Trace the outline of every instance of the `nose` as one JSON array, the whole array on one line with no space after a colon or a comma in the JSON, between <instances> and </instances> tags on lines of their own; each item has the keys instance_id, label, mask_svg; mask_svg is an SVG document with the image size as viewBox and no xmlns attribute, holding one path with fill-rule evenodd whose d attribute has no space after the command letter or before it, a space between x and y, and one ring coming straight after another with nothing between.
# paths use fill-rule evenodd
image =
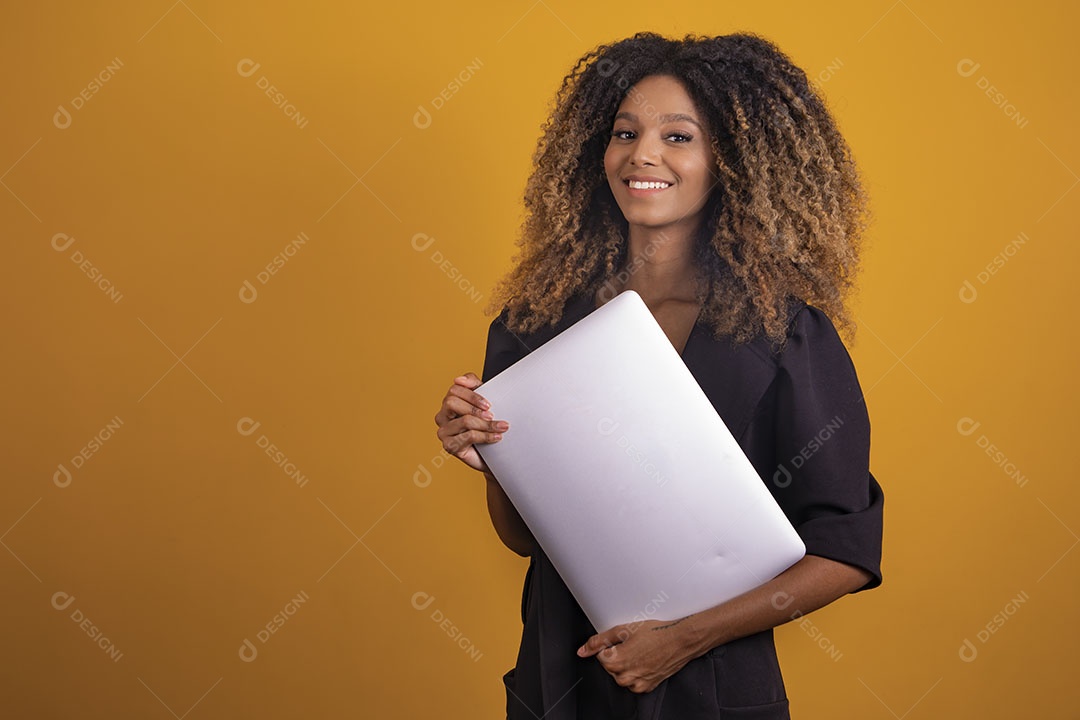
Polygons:
<instances>
[{"instance_id":1,"label":"nose","mask_svg":"<svg viewBox=\"0 0 1080 720\"><path fill-rule=\"evenodd\" d=\"M660 138L649 132L640 134L635 143L630 158L630 163L636 166L651 165L655 166L660 159L661 151Z\"/></svg>"}]
</instances>

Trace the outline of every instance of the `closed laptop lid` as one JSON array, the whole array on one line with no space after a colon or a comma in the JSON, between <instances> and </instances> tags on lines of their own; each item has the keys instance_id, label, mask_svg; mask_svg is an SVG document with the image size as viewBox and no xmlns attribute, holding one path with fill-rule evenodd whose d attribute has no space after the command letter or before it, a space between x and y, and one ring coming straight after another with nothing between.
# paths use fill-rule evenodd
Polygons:
<instances>
[{"instance_id":1,"label":"closed laptop lid","mask_svg":"<svg viewBox=\"0 0 1080 720\"><path fill-rule=\"evenodd\" d=\"M765 583L802 558L806 547L639 295L628 289L477 388L490 401L495 417L511 423L500 441L475 446L597 631L643 619L675 619L707 609Z\"/></svg>"}]
</instances>

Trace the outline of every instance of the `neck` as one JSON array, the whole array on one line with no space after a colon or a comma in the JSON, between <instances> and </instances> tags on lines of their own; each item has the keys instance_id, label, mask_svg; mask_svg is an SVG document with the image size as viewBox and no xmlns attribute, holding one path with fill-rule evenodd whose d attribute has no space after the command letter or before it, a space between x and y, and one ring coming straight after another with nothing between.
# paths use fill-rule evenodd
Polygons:
<instances>
[{"instance_id":1,"label":"neck","mask_svg":"<svg viewBox=\"0 0 1080 720\"><path fill-rule=\"evenodd\" d=\"M696 300L696 281L699 274L694 261L694 228L651 228L631 224L629 231L627 260L623 271L618 278L622 289L633 289L646 299L678 299L692 302Z\"/></svg>"}]
</instances>

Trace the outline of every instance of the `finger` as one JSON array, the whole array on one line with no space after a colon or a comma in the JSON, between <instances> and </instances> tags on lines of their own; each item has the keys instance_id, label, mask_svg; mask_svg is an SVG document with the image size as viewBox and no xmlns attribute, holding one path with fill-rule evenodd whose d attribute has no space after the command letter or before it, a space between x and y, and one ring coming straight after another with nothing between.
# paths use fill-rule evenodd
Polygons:
<instances>
[{"instance_id":1,"label":"finger","mask_svg":"<svg viewBox=\"0 0 1080 720\"><path fill-rule=\"evenodd\" d=\"M466 393L476 394L458 385L454 385L448 391L439 410L435 416L436 425L442 425L463 415L474 415L489 420L495 419L489 409L490 403L485 407L474 398L470 398Z\"/></svg>"},{"instance_id":2,"label":"finger","mask_svg":"<svg viewBox=\"0 0 1080 720\"><path fill-rule=\"evenodd\" d=\"M487 421L480 420L471 416L465 416L452 421L441 427L437 433L446 451L457 456L463 455L473 444L487 444L497 442L501 439L503 433L508 428L508 424L499 427L498 423L491 424ZM482 428L474 428L456 432L454 430L457 425L464 422L477 423L482 423Z\"/></svg>"},{"instance_id":3,"label":"finger","mask_svg":"<svg viewBox=\"0 0 1080 720\"><path fill-rule=\"evenodd\" d=\"M471 389L481 384L482 380L472 372L468 372L455 378L455 382L460 382Z\"/></svg>"},{"instance_id":4,"label":"finger","mask_svg":"<svg viewBox=\"0 0 1080 720\"><path fill-rule=\"evenodd\" d=\"M455 384L451 387L451 391L484 410L490 409L490 402L479 393L474 392L474 388L480 385L481 381L472 373L468 373L455 379Z\"/></svg>"},{"instance_id":5,"label":"finger","mask_svg":"<svg viewBox=\"0 0 1080 720\"><path fill-rule=\"evenodd\" d=\"M505 420L487 419L467 414L452 419L441 426L437 434L441 437L448 438L471 431L479 431L490 434L500 434L509 429L509 422Z\"/></svg>"},{"instance_id":6,"label":"finger","mask_svg":"<svg viewBox=\"0 0 1080 720\"><path fill-rule=\"evenodd\" d=\"M465 398L455 395L448 395L444 400L443 406L441 411L444 415L445 421L455 420L461 417L468 416L474 416L488 421L494 420L494 416L490 410L482 409L471 403Z\"/></svg>"},{"instance_id":7,"label":"finger","mask_svg":"<svg viewBox=\"0 0 1080 720\"><path fill-rule=\"evenodd\" d=\"M502 433L490 433L483 431L475 430L471 430L447 438L443 441L443 445L446 451L458 457L464 457L471 446L478 445L483 445L495 443L500 441L502 437Z\"/></svg>"},{"instance_id":8,"label":"finger","mask_svg":"<svg viewBox=\"0 0 1080 720\"><path fill-rule=\"evenodd\" d=\"M618 636L618 631L623 626L616 626L616 627L592 636L578 649L577 654L581 657L589 657L608 647L615 645L621 641Z\"/></svg>"},{"instance_id":9,"label":"finger","mask_svg":"<svg viewBox=\"0 0 1080 720\"><path fill-rule=\"evenodd\" d=\"M595 654L603 646L598 642L599 635L594 635L589 638L586 641L583 645L578 648L577 653L578 657L589 657Z\"/></svg>"},{"instance_id":10,"label":"finger","mask_svg":"<svg viewBox=\"0 0 1080 720\"><path fill-rule=\"evenodd\" d=\"M471 402L466 398L461 396L458 392L451 390L447 394L434 418L437 425L443 425L462 416L473 415L488 420L493 420L494 416L488 408L479 406Z\"/></svg>"}]
</instances>

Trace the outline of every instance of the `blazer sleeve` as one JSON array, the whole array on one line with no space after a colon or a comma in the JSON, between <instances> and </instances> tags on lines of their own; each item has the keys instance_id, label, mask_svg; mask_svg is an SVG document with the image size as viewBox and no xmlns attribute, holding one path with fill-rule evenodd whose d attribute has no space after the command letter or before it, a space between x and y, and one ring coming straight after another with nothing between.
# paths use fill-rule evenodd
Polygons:
<instances>
[{"instance_id":1,"label":"blazer sleeve","mask_svg":"<svg viewBox=\"0 0 1080 720\"><path fill-rule=\"evenodd\" d=\"M508 316L508 310L504 307L499 315L493 319L489 326L484 364L481 379L485 382L504 370L527 354L521 342L506 328L505 321Z\"/></svg>"},{"instance_id":2,"label":"blazer sleeve","mask_svg":"<svg viewBox=\"0 0 1080 720\"><path fill-rule=\"evenodd\" d=\"M881 584L881 557L883 522L883 491L869 469L870 423L858 378L849 354L830 320L817 308L805 305L796 315L778 366L775 414L776 446L775 496L806 545L807 553L857 566L872 574L872 579L858 590L871 589Z\"/></svg>"}]
</instances>

